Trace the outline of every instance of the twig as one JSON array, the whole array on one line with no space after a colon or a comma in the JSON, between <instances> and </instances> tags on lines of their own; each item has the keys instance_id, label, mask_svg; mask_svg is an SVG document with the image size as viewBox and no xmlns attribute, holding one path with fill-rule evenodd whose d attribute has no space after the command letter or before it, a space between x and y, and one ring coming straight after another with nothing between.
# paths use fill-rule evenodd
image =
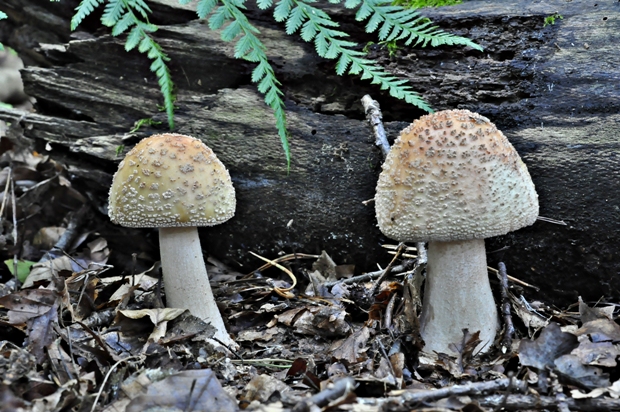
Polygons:
<instances>
[{"instance_id":1,"label":"twig","mask_svg":"<svg viewBox=\"0 0 620 412\"><path fill-rule=\"evenodd\" d=\"M249 253L286 273L292 280L292 284L290 287L286 288L275 287L273 288L276 293L281 296L288 299L295 297L295 295L291 292L295 287L297 283L297 279L293 273L288 269L273 260L268 259L261 256L251 251Z\"/></svg>"},{"instance_id":2,"label":"twig","mask_svg":"<svg viewBox=\"0 0 620 412\"><path fill-rule=\"evenodd\" d=\"M84 204L77 212L73 212L65 231L61 236L53 247L51 251L70 252L68 249L76 236L79 229L81 228L89 208L88 204ZM47 254L39 261L44 261L49 258L49 254Z\"/></svg>"},{"instance_id":3,"label":"twig","mask_svg":"<svg viewBox=\"0 0 620 412\"><path fill-rule=\"evenodd\" d=\"M417 256L417 261L419 265L426 264L427 262L427 253L426 249L425 244L424 242L416 242Z\"/></svg>"},{"instance_id":4,"label":"twig","mask_svg":"<svg viewBox=\"0 0 620 412\"><path fill-rule=\"evenodd\" d=\"M379 350L387 363L390 369L390 372L395 380L397 380L398 379L392 363L382 342L381 339L377 339L374 341L378 344Z\"/></svg>"},{"instance_id":5,"label":"twig","mask_svg":"<svg viewBox=\"0 0 620 412\"><path fill-rule=\"evenodd\" d=\"M541 289L538 287L530 284L512 276L508 275L507 278L510 281L525 287L531 288L537 291ZM498 270L491 267L487 267L487 270L491 271L497 275L499 272Z\"/></svg>"},{"instance_id":6,"label":"twig","mask_svg":"<svg viewBox=\"0 0 620 412\"><path fill-rule=\"evenodd\" d=\"M503 410L517 411L532 410L559 410L558 400L554 397L550 396L526 395L509 395L504 404ZM570 410L581 411L607 411L620 409L620 399L603 398L581 399L566 398L562 401ZM500 405L504 399L504 395L489 395L489 396L473 398L481 407L492 408Z\"/></svg>"},{"instance_id":7,"label":"twig","mask_svg":"<svg viewBox=\"0 0 620 412\"><path fill-rule=\"evenodd\" d=\"M143 355L137 355L135 356L130 356L126 358L120 360L110 367L109 371L106 374L99 390L94 400L91 408L91 412L95 411L98 401L102 394L108 380L111 374L120 364L129 360L139 358Z\"/></svg>"},{"instance_id":8,"label":"twig","mask_svg":"<svg viewBox=\"0 0 620 412\"><path fill-rule=\"evenodd\" d=\"M504 390L511 387L519 391L525 391L527 387L527 383L513 378L504 378L496 380L472 383L468 383L460 385L455 385L434 390L428 390L413 392L404 392L399 398L405 402L416 403L434 401L452 396L473 395L479 395L487 391L491 391ZM505 396L498 395L500 400Z\"/></svg>"},{"instance_id":9,"label":"twig","mask_svg":"<svg viewBox=\"0 0 620 412\"><path fill-rule=\"evenodd\" d=\"M393 258L388 265L383 271L383 272L375 282L369 291L368 294L369 297L373 297L382 281L383 281L390 271L395 262L402 252L405 250L406 246L404 243L400 243L398 248Z\"/></svg>"},{"instance_id":10,"label":"twig","mask_svg":"<svg viewBox=\"0 0 620 412\"><path fill-rule=\"evenodd\" d=\"M340 279L335 281L325 282L323 285L328 288L330 288L338 284L345 284L360 283L369 281L377 278L383 274L385 270L380 270L378 271L370 272L360 275L349 278ZM408 270L406 265L402 264L391 267L391 272L400 272Z\"/></svg>"},{"instance_id":11,"label":"twig","mask_svg":"<svg viewBox=\"0 0 620 412\"><path fill-rule=\"evenodd\" d=\"M309 412L312 405L315 405L319 407L322 407L354 390L355 386L355 380L351 377L345 377L335 382L331 388L326 389L310 397L299 402L293 407L292 412Z\"/></svg>"},{"instance_id":12,"label":"twig","mask_svg":"<svg viewBox=\"0 0 620 412\"><path fill-rule=\"evenodd\" d=\"M539 216L538 215L537 220L543 221L549 223L566 226L567 224L567 223L563 221L545 217L541 216Z\"/></svg>"},{"instance_id":13,"label":"twig","mask_svg":"<svg viewBox=\"0 0 620 412\"><path fill-rule=\"evenodd\" d=\"M10 186L10 183L12 179L12 168L9 168L8 174L5 186L3 200L2 199L2 204L0 208L0 216L4 216L4 211L6 204L7 200L9 197L8 191Z\"/></svg>"},{"instance_id":14,"label":"twig","mask_svg":"<svg viewBox=\"0 0 620 412\"><path fill-rule=\"evenodd\" d=\"M395 293L394 292L389 300L385 310L384 323L383 327L388 330L391 328L392 318L393 313L397 297L399 296Z\"/></svg>"},{"instance_id":15,"label":"twig","mask_svg":"<svg viewBox=\"0 0 620 412\"><path fill-rule=\"evenodd\" d=\"M515 332L515 329L512 320L510 303L508 295L508 279L506 266L503 262L499 262L498 266L499 270L499 277L501 288L501 309L505 327L501 343L504 351L511 351L512 343L512 338Z\"/></svg>"},{"instance_id":16,"label":"twig","mask_svg":"<svg viewBox=\"0 0 620 412\"><path fill-rule=\"evenodd\" d=\"M12 230L14 245L16 246L15 251L13 257L13 265L14 273L16 281L15 287L17 288L19 284L21 284L17 276L18 274L18 257L17 252L22 248L17 247L18 243L17 220L16 215L16 210L15 189L14 180L15 179L11 178L11 200L12 208L13 230Z\"/></svg>"},{"instance_id":17,"label":"twig","mask_svg":"<svg viewBox=\"0 0 620 412\"><path fill-rule=\"evenodd\" d=\"M381 150L384 157L386 157L390 150L390 146L386 136L385 130L382 123L382 116L378 102L372 99L369 95L364 95L361 100L365 111L366 117L372 128L375 136L375 144L380 147Z\"/></svg>"}]
</instances>

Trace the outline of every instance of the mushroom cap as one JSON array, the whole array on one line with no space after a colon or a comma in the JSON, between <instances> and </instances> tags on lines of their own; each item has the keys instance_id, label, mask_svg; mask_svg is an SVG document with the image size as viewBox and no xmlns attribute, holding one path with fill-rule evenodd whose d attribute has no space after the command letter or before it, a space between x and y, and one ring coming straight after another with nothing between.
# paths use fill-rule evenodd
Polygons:
<instances>
[{"instance_id":1,"label":"mushroom cap","mask_svg":"<svg viewBox=\"0 0 620 412\"><path fill-rule=\"evenodd\" d=\"M236 204L235 193L229 173L210 148L196 138L177 134L160 134L141 140L125 157L114 176L109 195L109 217L115 223L129 227L152 227L211 226L222 223L234 216Z\"/></svg>"},{"instance_id":2,"label":"mushroom cap","mask_svg":"<svg viewBox=\"0 0 620 412\"><path fill-rule=\"evenodd\" d=\"M539 212L538 197L526 166L508 140L487 118L467 110L446 110L423 116L403 130L391 149L382 168L376 189L375 206L378 223L383 234L395 240L412 242L481 239L505 234L534 223Z\"/></svg>"}]
</instances>

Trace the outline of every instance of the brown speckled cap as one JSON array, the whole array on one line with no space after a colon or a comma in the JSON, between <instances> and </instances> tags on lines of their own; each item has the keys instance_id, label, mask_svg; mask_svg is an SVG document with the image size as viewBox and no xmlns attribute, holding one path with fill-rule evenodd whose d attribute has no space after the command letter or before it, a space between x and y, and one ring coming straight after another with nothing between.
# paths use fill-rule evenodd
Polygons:
<instances>
[{"instance_id":1,"label":"brown speckled cap","mask_svg":"<svg viewBox=\"0 0 620 412\"><path fill-rule=\"evenodd\" d=\"M387 236L395 240L412 242L480 239L504 234L532 224L536 219L539 210L537 194L526 167L513 147L503 134L485 117L467 110L447 110L424 116L403 130L388 154L378 181L375 199L376 215L380 229Z\"/></svg>"},{"instance_id":2,"label":"brown speckled cap","mask_svg":"<svg viewBox=\"0 0 620 412\"><path fill-rule=\"evenodd\" d=\"M212 226L226 221L234 216L236 204L234 189L227 169L217 158L213 151L199 140L192 137L176 134L162 134L143 139L128 153L114 176L109 195L109 217L115 223L129 227L152 227Z\"/></svg>"}]
</instances>

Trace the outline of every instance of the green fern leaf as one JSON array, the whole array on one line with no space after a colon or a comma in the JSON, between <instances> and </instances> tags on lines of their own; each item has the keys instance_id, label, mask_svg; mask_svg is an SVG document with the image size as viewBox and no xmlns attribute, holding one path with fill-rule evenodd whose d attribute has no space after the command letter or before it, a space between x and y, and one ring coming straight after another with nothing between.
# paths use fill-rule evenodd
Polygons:
<instances>
[{"instance_id":1,"label":"green fern leaf","mask_svg":"<svg viewBox=\"0 0 620 412\"><path fill-rule=\"evenodd\" d=\"M212 11L217 4L218 4L218 0L200 0L197 5L197 14L200 19L206 18Z\"/></svg>"},{"instance_id":2,"label":"green fern leaf","mask_svg":"<svg viewBox=\"0 0 620 412\"><path fill-rule=\"evenodd\" d=\"M271 0L257 0L257 5L261 10L265 10L271 7L273 3L273 1Z\"/></svg>"},{"instance_id":3,"label":"green fern leaf","mask_svg":"<svg viewBox=\"0 0 620 412\"><path fill-rule=\"evenodd\" d=\"M209 28L212 30L216 30L222 27L224 23L232 17L228 9L224 6L220 6L214 12L209 19Z\"/></svg>"},{"instance_id":4,"label":"green fern leaf","mask_svg":"<svg viewBox=\"0 0 620 412\"><path fill-rule=\"evenodd\" d=\"M133 14L127 11L121 18L114 26L112 29L112 35L117 36L123 33L135 24L135 20Z\"/></svg>"},{"instance_id":5,"label":"green fern leaf","mask_svg":"<svg viewBox=\"0 0 620 412\"><path fill-rule=\"evenodd\" d=\"M295 7L290 11L288 19L286 21L286 33L290 35L296 32L306 20L304 10L300 7Z\"/></svg>"},{"instance_id":6,"label":"green fern leaf","mask_svg":"<svg viewBox=\"0 0 620 412\"><path fill-rule=\"evenodd\" d=\"M293 0L279 0L274 10L274 15L273 13L274 18L277 22L281 22L288 19L290 13L293 7Z\"/></svg>"},{"instance_id":7,"label":"green fern leaf","mask_svg":"<svg viewBox=\"0 0 620 412\"><path fill-rule=\"evenodd\" d=\"M130 32L126 40L125 47L126 51L130 51L140 44L140 42L145 38L144 33L139 26L135 26Z\"/></svg>"},{"instance_id":8,"label":"green fern leaf","mask_svg":"<svg viewBox=\"0 0 620 412\"><path fill-rule=\"evenodd\" d=\"M350 9L358 7L361 2L361 0L346 0L345 3L345 8Z\"/></svg>"},{"instance_id":9,"label":"green fern leaf","mask_svg":"<svg viewBox=\"0 0 620 412\"><path fill-rule=\"evenodd\" d=\"M96 8L104 2L104 0L82 0L76 9L76 14L72 17L70 26L72 31L74 31L84 19L93 12L95 8Z\"/></svg>"},{"instance_id":10,"label":"green fern leaf","mask_svg":"<svg viewBox=\"0 0 620 412\"><path fill-rule=\"evenodd\" d=\"M221 39L224 41L231 41L235 39L241 32L240 22L234 20L229 24L228 24L226 28L221 32Z\"/></svg>"},{"instance_id":11,"label":"green fern leaf","mask_svg":"<svg viewBox=\"0 0 620 412\"><path fill-rule=\"evenodd\" d=\"M128 4L133 10L137 11L141 15L144 20L148 19L148 15L152 13L152 12L149 6L142 0L123 0L128 2Z\"/></svg>"},{"instance_id":12,"label":"green fern leaf","mask_svg":"<svg viewBox=\"0 0 620 412\"><path fill-rule=\"evenodd\" d=\"M114 26L119 20L121 16L124 12L126 8L125 3L120 0L117 0L108 2L104 9L101 19L102 24L108 27Z\"/></svg>"}]
</instances>

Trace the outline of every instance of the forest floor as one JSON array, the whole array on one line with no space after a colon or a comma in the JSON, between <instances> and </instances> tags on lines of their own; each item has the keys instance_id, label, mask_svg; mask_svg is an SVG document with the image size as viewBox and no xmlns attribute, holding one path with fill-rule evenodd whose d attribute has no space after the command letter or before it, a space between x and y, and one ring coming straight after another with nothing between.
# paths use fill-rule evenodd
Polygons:
<instances>
[{"instance_id":1,"label":"forest floor","mask_svg":"<svg viewBox=\"0 0 620 412\"><path fill-rule=\"evenodd\" d=\"M213 328L186 312L166 308L158 262L150 258L151 269L127 274L107 263L114 251L103 236L85 227L89 199L73 187L64 166L20 144L19 135L11 140L3 137L0 146L0 210L3 232L0 242L4 263L0 273L0 411L240 411L376 411L605 410L620 409L620 368L616 367L620 351L620 327L616 322L617 302L578 302L566 309L556 308L552 302L528 301L528 291L537 288L507 275L506 270L489 269L503 327L489 353L476 354L477 334L464 333L463 343L454 347L456 355L424 352L417 321L425 266L414 247L384 246L395 257L389 267L355 277L352 265L338 265L326 250L321 256L301 254L263 257L270 262L244 274L208 257L207 266L216 298L238 349L208 344ZM11 125L2 124L2 136Z\"/></svg>"}]
</instances>

